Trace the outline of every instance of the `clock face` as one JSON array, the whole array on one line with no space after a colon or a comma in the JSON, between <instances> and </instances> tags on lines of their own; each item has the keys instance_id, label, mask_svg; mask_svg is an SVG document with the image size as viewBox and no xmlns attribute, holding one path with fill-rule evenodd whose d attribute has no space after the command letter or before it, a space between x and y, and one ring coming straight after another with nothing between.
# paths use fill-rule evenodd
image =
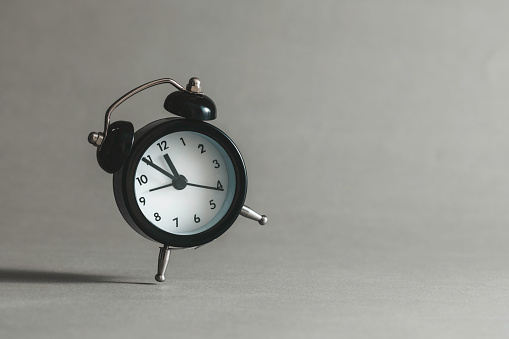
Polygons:
<instances>
[{"instance_id":1,"label":"clock face","mask_svg":"<svg viewBox=\"0 0 509 339\"><path fill-rule=\"evenodd\" d=\"M150 144L144 151L136 167L133 179L134 195L138 206L142 214L152 225L165 232L177 235L194 235L208 230L220 221L228 211L233 202L236 188L236 179L234 167L232 161L223 147L217 142L208 136L194 131L178 131L164 135Z\"/></svg>"}]
</instances>

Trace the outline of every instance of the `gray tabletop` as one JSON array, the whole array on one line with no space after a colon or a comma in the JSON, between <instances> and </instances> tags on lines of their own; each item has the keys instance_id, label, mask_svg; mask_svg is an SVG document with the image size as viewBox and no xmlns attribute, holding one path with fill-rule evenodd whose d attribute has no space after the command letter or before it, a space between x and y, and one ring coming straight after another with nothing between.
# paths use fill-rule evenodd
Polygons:
<instances>
[{"instance_id":1,"label":"gray tabletop","mask_svg":"<svg viewBox=\"0 0 509 339\"><path fill-rule=\"evenodd\" d=\"M230 338L506 338L509 333L508 166L509 23L507 2L413 1L225 1L203 2L165 1L4 1L0 5L0 289L0 338L143 338L147 337ZM247 204L270 217L265 228L241 217L224 236L198 250L175 251L171 259L165 284L154 283L159 245L137 235L123 220L112 197L111 176L96 166L95 151L85 140L90 131L101 129L106 108L126 91L155 78L170 77L184 84L190 76L198 76L219 110L215 125L232 137L245 158L249 176ZM122 105L114 114L114 120L130 120L137 128L169 114L161 106L171 87L158 86Z\"/></svg>"}]
</instances>

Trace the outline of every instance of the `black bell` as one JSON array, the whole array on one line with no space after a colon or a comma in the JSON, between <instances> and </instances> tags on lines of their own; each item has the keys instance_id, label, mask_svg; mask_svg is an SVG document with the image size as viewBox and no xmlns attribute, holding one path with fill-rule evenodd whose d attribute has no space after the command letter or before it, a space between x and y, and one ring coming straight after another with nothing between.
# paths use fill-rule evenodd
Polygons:
<instances>
[{"instance_id":1,"label":"black bell","mask_svg":"<svg viewBox=\"0 0 509 339\"><path fill-rule=\"evenodd\" d=\"M97 160L101 168L108 173L115 173L121 168L129 155L133 144L134 130L132 123L124 121L117 121L109 125L107 135L100 147L98 147L96 152Z\"/></svg>"},{"instance_id":2,"label":"black bell","mask_svg":"<svg viewBox=\"0 0 509 339\"><path fill-rule=\"evenodd\" d=\"M176 91L168 95L164 103L164 108L169 112L188 119L199 120L214 120L216 117L216 108L214 102L208 96L201 94L194 94L183 91Z\"/></svg>"}]
</instances>

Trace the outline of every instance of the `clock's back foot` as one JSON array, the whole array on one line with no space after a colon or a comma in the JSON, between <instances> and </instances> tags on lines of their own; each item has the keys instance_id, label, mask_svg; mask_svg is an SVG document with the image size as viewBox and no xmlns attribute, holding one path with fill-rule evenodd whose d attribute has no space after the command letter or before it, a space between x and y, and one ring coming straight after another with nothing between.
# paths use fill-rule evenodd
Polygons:
<instances>
[{"instance_id":1,"label":"clock's back foot","mask_svg":"<svg viewBox=\"0 0 509 339\"><path fill-rule=\"evenodd\" d=\"M267 223L268 219L266 215L262 215L256 212L247 206L243 205L240 215L249 219L251 219L257 221L260 225L264 225Z\"/></svg>"}]
</instances>

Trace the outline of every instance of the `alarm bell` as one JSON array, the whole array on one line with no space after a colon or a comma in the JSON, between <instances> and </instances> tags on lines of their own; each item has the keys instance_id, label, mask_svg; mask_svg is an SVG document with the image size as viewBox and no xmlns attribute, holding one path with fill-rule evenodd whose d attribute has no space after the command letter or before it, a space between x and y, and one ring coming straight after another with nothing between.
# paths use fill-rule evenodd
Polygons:
<instances>
[{"instance_id":1,"label":"alarm bell","mask_svg":"<svg viewBox=\"0 0 509 339\"><path fill-rule=\"evenodd\" d=\"M188 119L199 120L214 120L216 117L216 108L214 102L209 97L205 96L201 90L201 84L198 78L194 77L190 79L185 91L176 91L168 95L164 103L164 108L171 113Z\"/></svg>"}]
</instances>

